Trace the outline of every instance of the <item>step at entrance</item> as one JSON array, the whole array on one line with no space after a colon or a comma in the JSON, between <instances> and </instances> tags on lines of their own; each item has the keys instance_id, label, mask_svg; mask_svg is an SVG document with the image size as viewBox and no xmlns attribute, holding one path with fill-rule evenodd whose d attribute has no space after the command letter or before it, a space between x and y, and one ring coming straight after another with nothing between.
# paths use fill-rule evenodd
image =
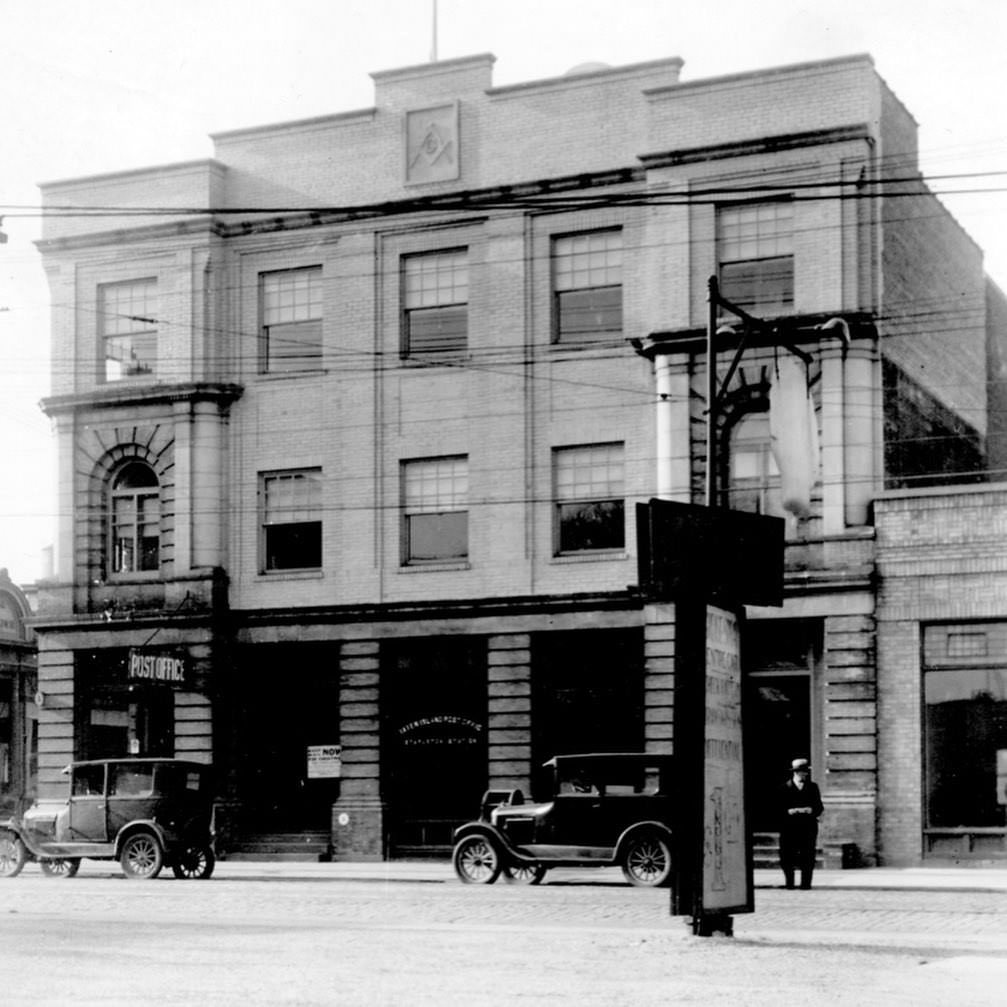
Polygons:
<instances>
[{"instance_id":1,"label":"step at entrance","mask_svg":"<svg viewBox=\"0 0 1007 1007\"><path fill-rule=\"evenodd\" d=\"M281 833L247 833L237 838L223 854L221 859L248 861L326 862L331 860L332 854L329 832L311 832Z\"/></svg>"}]
</instances>

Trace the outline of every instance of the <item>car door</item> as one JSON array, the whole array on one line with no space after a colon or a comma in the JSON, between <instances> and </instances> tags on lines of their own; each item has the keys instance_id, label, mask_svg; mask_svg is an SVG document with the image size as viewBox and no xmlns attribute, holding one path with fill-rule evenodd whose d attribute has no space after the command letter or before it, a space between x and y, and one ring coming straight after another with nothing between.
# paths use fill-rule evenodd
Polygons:
<instances>
[{"instance_id":1,"label":"car door","mask_svg":"<svg viewBox=\"0 0 1007 1007\"><path fill-rule=\"evenodd\" d=\"M71 789L69 800L69 842L107 842L107 802L105 788L106 765L102 763L77 765L72 768Z\"/></svg>"}]
</instances>

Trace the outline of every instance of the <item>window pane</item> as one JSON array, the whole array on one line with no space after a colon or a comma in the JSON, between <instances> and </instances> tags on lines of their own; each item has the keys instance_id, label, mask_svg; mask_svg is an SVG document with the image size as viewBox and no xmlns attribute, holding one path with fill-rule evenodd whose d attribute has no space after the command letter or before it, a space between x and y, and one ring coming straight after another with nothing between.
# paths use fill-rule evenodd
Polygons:
<instances>
[{"instance_id":1,"label":"window pane","mask_svg":"<svg viewBox=\"0 0 1007 1007\"><path fill-rule=\"evenodd\" d=\"M322 319L322 271L320 266L261 274L263 325L267 327L275 325Z\"/></svg>"},{"instance_id":2,"label":"window pane","mask_svg":"<svg viewBox=\"0 0 1007 1007\"><path fill-rule=\"evenodd\" d=\"M406 309L465 304L468 302L468 280L467 249L408 256L403 260L404 276L403 302Z\"/></svg>"},{"instance_id":3,"label":"window pane","mask_svg":"<svg viewBox=\"0 0 1007 1007\"><path fill-rule=\"evenodd\" d=\"M743 308L756 308L768 312L773 311L780 313L790 310L793 305L793 256L781 257L743 262L722 263L720 269L720 290L726 299Z\"/></svg>"},{"instance_id":4,"label":"window pane","mask_svg":"<svg viewBox=\"0 0 1007 1007\"><path fill-rule=\"evenodd\" d=\"M467 306L453 306L418 309L407 311L407 337L408 353L458 352L465 350L467 343Z\"/></svg>"},{"instance_id":5,"label":"window pane","mask_svg":"<svg viewBox=\"0 0 1007 1007\"><path fill-rule=\"evenodd\" d=\"M560 530L559 535L559 552L606 549L615 549L624 547L624 505L622 499L572 504L560 504L559 509Z\"/></svg>"},{"instance_id":6,"label":"window pane","mask_svg":"<svg viewBox=\"0 0 1007 1007\"><path fill-rule=\"evenodd\" d=\"M321 567L321 521L269 525L265 529L266 570L316 569Z\"/></svg>"},{"instance_id":7,"label":"window pane","mask_svg":"<svg viewBox=\"0 0 1007 1007\"><path fill-rule=\"evenodd\" d=\"M105 340L105 380L112 381L136 377L151 376L156 372L156 336L150 335L113 336Z\"/></svg>"},{"instance_id":8,"label":"window pane","mask_svg":"<svg viewBox=\"0 0 1007 1007\"><path fill-rule=\"evenodd\" d=\"M468 555L467 533L468 511L454 511L446 513L425 513L406 516L406 525L408 541L407 554L409 561L425 561L463 559Z\"/></svg>"},{"instance_id":9,"label":"window pane","mask_svg":"<svg viewBox=\"0 0 1007 1007\"><path fill-rule=\"evenodd\" d=\"M558 292L556 299L558 338L577 338L620 335L622 328L622 287L602 287L589 289Z\"/></svg>"},{"instance_id":10,"label":"window pane","mask_svg":"<svg viewBox=\"0 0 1007 1007\"><path fill-rule=\"evenodd\" d=\"M984 668L980 669L932 670L925 671L927 814L930 827L1003 827L1007 822L1007 714L1007 668Z\"/></svg>"},{"instance_id":11,"label":"window pane","mask_svg":"<svg viewBox=\"0 0 1007 1007\"><path fill-rule=\"evenodd\" d=\"M557 449L554 457L557 501L591 498L609 498L623 495L623 444L609 444L571 448Z\"/></svg>"},{"instance_id":12,"label":"window pane","mask_svg":"<svg viewBox=\"0 0 1007 1007\"><path fill-rule=\"evenodd\" d=\"M463 456L452 457L404 463L404 506L407 513L426 512L442 512L450 510L461 510L466 508L468 491L467 458Z\"/></svg>"},{"instance_id":13,"label":"window pane","mask_svg":"<svg viewBox=\"0 0 1007 1007\"><path fill-rule=\"evenodd\" d=\"M619 230L574 235L556 238L553 244L554 288L557 292L603 286L616 286L621 284L622 254L622 236Z\"/></svg>"},{"instance_id":14,"label":"window pane","mask_svg":"<svg viewBox=\"0 0 1007 1007\"><path fill-rule=\"evenodd\" d=\"M322 365L322 325L320 321L271 325L266 328L266 369L271 372L284 372L319 369Z\"/></svg>"}]
</instances>

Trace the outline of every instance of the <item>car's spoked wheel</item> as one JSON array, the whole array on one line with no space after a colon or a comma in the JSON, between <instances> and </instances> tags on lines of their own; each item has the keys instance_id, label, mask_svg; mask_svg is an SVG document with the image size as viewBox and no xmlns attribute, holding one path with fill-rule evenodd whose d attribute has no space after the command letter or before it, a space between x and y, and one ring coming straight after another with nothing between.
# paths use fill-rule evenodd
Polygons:
<instances>
[{"instance_id":1,"label":"car's spoked wheel","mask_svg":"<svg viewBox=\"0 0 1007 1007\"><path fill-rule=\"evenodd\" d=\"M40 860L39 863L42 873L49 877L68 878L74 877L78 872L80 865L80 858L58 858L56 859L50 859Z\"/></svg>"},{"instance_id":2,"label":"car's spoked wheel","mask_svg":"<svg viewBox=\"0 0 1007 1007\"><path fill-rule=\"evenodd\" d=\"M125 876L131 879L152 879L157 877L163 865L163 855L159 842L153 834L146 832L139 832L128 837L121 848L120 865Z\"/></svg>"},{"instance_id":3,"label":"car's spoked wheel","mask_svg":"<svg viewBox=\"0 0 1007 1007\"><path fill-rule=\"evenodd\" d=\"M547 868L540 863L514 862L503 867L502 871L505 881L516 884L538 885L546 874Z\"/></svg>"},{"instance_id":4,"label":"car's spoked wheel","mask_svg":"<svg viewBox=\"0 0 1007 1007\"><path fill-rule=\"evenodd\" d=\"M456 845L453 855L453 865L456 873L460 880L469 884L491 884L497 880L501 871L501 859L493 844L485 837L476 835L464 838Z\"/></svg>"},{"instance_id":5,"label":"car's spoked wheel","mask_svg":"<svg viewBox=\"0 0 1007 1007\"><path fill-rule=\"evenodd\" d=\"M174 876L179 879L207 879L212 875L215 864L215 858L212 850L207 846L199 846L193 845L185 848L178 858L172 865Z\"/></svg>"},{"instance_id":6,"label":"car's spoked wheel","mask_svg":"<svg viewBox=\"0 0 1007 1007\"><path fill-rule=\"evenodd\" d=\"M625 879L634 886L658 887L667 883L671 875L671 854L669 844L658 835L646 835L631 840L627 848L622 867Z\"/></svg>"},{"instance_id":7,"label":"car's spoked wheel","mask_svg":"<svg viewBox=\"0 0 1007 1007\"><path fill-rule=\"evenodd\" d=\"M17 876L23 868L27 859L27 850L19 837L9 832L1 832L0 837L0 878L11 878Z\"/></svg>"}]
</instances>

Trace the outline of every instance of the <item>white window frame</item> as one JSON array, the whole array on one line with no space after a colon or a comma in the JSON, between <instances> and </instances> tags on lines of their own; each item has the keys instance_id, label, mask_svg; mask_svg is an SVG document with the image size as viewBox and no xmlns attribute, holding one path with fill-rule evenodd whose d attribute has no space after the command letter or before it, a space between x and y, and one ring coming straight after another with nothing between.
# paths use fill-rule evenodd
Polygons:
<instances>
[{"instance_id":1,"label":"white window frame","mask_svg":"<svg viewBox=\"0 0 1007 1007\"><path fill-rule=\"evenodd\" d=\"M788 314L794 310L794 231L795 209L791 199L721 204L716 213L718 273L721 293L726 299L751 312L766 314ZM750 277L740 282L751 284L752 294L746 297L731 288L738 280L732 280L731 273L751 273ZM769 281L769 296L760 296L760 283Z\"/></svg>"},{"instance_id":2,"label":"white window frame","mask_svg":"<svg viewBox=\"0 0 1007 1007\"><path fill-rule=\"evenodd\" d=\"M466 246L405 254L401 260L402 350L404 356L466 352L468 343L469 287L469 251Z\"/></svg>"},{"instance_id":3,"label":"white window frame","mask_svg":"<svg viewBox=\"0 0 1007 1007\"><path fill-rule=\"evenodd\" d=\"M108 573L113 578L155 577L159 575L161 558L161 532L160 481L152 467L137 458L116 469L109 482ZM128 485L122 485L130 470L148 472L150 480ZM151 540L156 542L152 550L149 545ZM152 529L157 533L152 536L148 533Z\"/></svg>"},{"instance_id":4,"label":"white window frame","mask_svg":"<svg viewBox=\"0 0 1007 1007\"><path fill-rule=\"evenodd\" d=\"M551 259L553 302L553 338L555 342L576 343L586 341L620 338L623 330L623 233L621 228L600 228L595 230L553 236L551 240Z\"/></svg>"},{"instance_id":5,"label":"white window frame","mask_svg":"<svg viewBox=\"0 0 1007 1007\"><path fill-rule=\"evenodd\" d=\"M98 284L98 307L100 347L103 365L102 380L108 383L127 381L149 381L157 378L157 343L158 339L157 302L157 281L155 276Z\"/></svg>"},{"instance_id":6,"label":"white window frame","mask_svg":"<svg viewBox=\"0 0 1007 1007\"><path fill-rule=\"evenodd\" d=\"M317 571L323 567L322 471L318 468L296 469L259 472L260 524L260 571L264 574L282 574L300 571ZM299 528L304 536L317 537L317 542L308 543L317 553L317 562L300 564L279 562L274 558L280 554L279 543L272 541L284 534L293 535L295 548L298 533L294 528Z\"/></svg>"},{"instance_id":7,"label":"white window frame","mask_svg":"<svg viewBox=\"0 0 1007 1007\"><path fill-rule=\"evenodd\" d=\"M625 446L623 442L607 442L596 444L562 446L553 449L554 512L554 551L557 556L591 553L623 552L625 548L626 525L625 504ZM591 508L602 508L602 516L606 505L615 505L613 512L620 515L621 541L600 545L571 545L566 532L566 522L575 516L577 509L583 514L589 513Z\"/></svg>"},{"instance_id":8,"label":"white window frame","mask_svg":"<svg viewBox=\"0 0 1007 1007\"><path fill-rule=\"evenodd\" d=\"M453 455L430 458L404 460L401 464L402 529L402 564L406 566L466 562L469 555L468 455ZM419 548L420 541L435 537L440 532L445 532L449 548L441 550ZM449 546L453 538L465 541L454 550Z\"/></svg>"},{"instance_id":9,"label":"white window frame","mask_svg":"<svg viewBox=\"0 0 1007 1007\"><path fill-rule=\"evenodd\" d=\"M260 369L262 373L284 373L319 370L323 365L323 304L324 300L322 267L317 265L265 271L259 274L260 336Z\"/></svg>"}]
</instances>

